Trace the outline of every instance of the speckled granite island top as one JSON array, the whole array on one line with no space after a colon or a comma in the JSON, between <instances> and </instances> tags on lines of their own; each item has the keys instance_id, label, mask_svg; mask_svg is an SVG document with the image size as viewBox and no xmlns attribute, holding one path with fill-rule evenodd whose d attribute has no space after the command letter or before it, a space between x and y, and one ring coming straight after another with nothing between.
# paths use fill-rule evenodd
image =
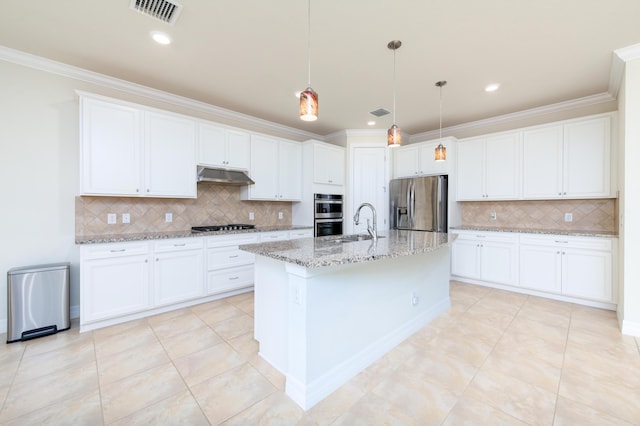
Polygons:
<instances>
[{"instance_id":1,"label":"speckled granite island top","mask_svg":"<svg viewBox=\"0 0 640 426\"><path fill-rule=\"evenodd\" d=\"M310 226L296 226L288 225L286 226L258 226L254 229L232 230L226 230L207 232L193 232L190 230L177 231L155 232L131 234L115 234L103 235L81 236L76 236L75 244L91 244L151 240L177 238L197 237L223 235L242 234L260 232L288 231L314 228Z\"/></svg>"},{"instance_id":2,"label":"speckled granite island top","mask_svg":"<svg viewBox=\"0 0 640 426\"><path fill-rule=\"evenodd\" d=\"M516 233L543 234L541 235L564 235L569 236L592 237L601 237L616 238L619 236L613 232L599 231L591 231L557 230L529 228L507 228L493 227L471 226L459 226L455 227L450 227L450 230L471 231L505 232Z\"/></svg>"},{"instance_id":3,"label":"speckled granite island top","mask_svg":"<svg viewBox=\"0 0 640 426\"><path fill-rule=\"evenodd\" d=\"M450 234L413 231L389 230L378 238L377 242L370 240L343 242L337 242L342 236L334 236L262 243L245 245L240 245L240 249L256 254L309 268L317 268L348 264L353 264L430 252L449 245L456 236Z\"/></svg>"}]
</instances>

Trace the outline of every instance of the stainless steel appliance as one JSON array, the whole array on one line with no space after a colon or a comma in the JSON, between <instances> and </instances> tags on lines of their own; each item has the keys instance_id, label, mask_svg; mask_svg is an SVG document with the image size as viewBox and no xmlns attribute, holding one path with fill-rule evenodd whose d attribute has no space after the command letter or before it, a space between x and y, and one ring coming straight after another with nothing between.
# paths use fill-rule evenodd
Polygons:
<instances>
[{"instance_id":1,"label":"stainless steel appliance","mask_svg":"<svg viewBox=\"0 0 640 426\"><path fill-rule=\"evenodd\" d=\"M60 263L16 268L10 269L7 274L8 317L7 334L7 343L29 340L34 338L56 333L70 328L69 295L69 285L70 263Z\"/></svg>"},{"instance_id":2,"label":"stainless steel appliance","mask_svg":"<svg viewBox=\"0 0 640 426\"><path fill-rule=\"evenodd\" d=\"M390 208L391 228L422 231L447 232L447 209L448 175L428 176L413 178L393 179L390 183Z\"/></svg>"},{"instance_id":3,"label":"stainless steel appliance","mask_svg":"<svg viewBox=\"0 0 640 426\"><path fill-rule=\"evenodd\" d=\"M314 236L318 237L332 235L341 235L343 232L343 196L338 194L322 194L316 193L314 196Z\"/></svg>"}]
</instances>

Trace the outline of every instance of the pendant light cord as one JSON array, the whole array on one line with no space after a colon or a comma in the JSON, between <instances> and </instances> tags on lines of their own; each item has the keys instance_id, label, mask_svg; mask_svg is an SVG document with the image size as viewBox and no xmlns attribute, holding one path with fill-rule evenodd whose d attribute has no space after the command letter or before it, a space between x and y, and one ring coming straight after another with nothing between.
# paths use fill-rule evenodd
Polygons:
<instances>
[{"instance_id":1,"label":"pendant light cord","mask_svg":"<svg viewBox=\"0 0 640 426\"><path fill-rule=\"evenodd\" d=\"M442 139L442 83L439 88L440 88L440 97L439 101L440 105L439 111L440 109L440 117L439 126L440 130L439 134L439 138Z\"/></svg>"},{"instance_id":2,"label":"pendant light cord","mask_svg":"<svg viewBox=\"0 0 640 426\"><path fill-rule=\"evenodd\" d=\"M308 3L308 86L306 87L311 87L311 44L310 39L311 11L311 0L309 0Z\"/></svg>"},{"instance_id":3,"label":"pendant light cord","mask_svg":"<svg viewBox=\"0 0 640 426\"><path fill-rule=\"evenodd\" d=\"M394 57L393 80L393 123L395 126L396 120L396 52L397 48L396 47L393 51Z\"/></svg>"}]
</instances>

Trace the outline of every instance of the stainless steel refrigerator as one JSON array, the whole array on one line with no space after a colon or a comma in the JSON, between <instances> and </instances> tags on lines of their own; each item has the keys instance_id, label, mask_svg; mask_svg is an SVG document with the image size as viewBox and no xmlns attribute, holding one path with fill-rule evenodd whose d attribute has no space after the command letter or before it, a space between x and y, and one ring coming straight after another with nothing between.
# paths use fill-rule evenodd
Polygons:
<instances>
[{"instance_id":1,"label":"stainless steel refrigerator","mask_svg":"<svg viewBox=\"0 0 640 426\"><path fill-rule=\"evenodd\" d=\"M391 228L422 231L447 232L447 209L448 175L428 176L413 178L392 179L390 183L390 208Z\"/></svg>"}]
</instances>

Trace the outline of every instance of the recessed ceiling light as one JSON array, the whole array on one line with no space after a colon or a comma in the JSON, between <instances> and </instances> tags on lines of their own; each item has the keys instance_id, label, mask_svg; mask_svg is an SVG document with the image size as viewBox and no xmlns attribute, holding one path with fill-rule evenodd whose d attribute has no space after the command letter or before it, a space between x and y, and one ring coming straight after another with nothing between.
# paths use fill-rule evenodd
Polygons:
<instances>
[{"instance_id":1,"label":"recessed ceiling light","mask_svg":"<svg viewBox=\"0 0 640 426\"><path fill-rule=\"evenodd\" d=\"M494 84L490 84L485 87L485 91L488 92L493 92L499 89L500 85L499 83L492 83Z\"/></svg>"},{"instance_id":2,"label":"recessed ceiling light","mask_svg":"<svg viewBox=\"0 0 640 426\"><path fill-rule=\"evenodd\" d=\"M171 43L171 39L170 36L164 33L157 31L152 31L150 34L154 41L158 43L163 45L167 45Z\"/></svg>"},{"instance_id":3,"label":"recessed ceiling light","mask_svg":"<svg viewBox=\"0 0 640 426\"><path fill-rule=\"evenodd\" d=\"M369 126L373 126L377 123L375 121L371 120L372 121L368 121L367 123Z\"/></svg>"}]
</instances>

